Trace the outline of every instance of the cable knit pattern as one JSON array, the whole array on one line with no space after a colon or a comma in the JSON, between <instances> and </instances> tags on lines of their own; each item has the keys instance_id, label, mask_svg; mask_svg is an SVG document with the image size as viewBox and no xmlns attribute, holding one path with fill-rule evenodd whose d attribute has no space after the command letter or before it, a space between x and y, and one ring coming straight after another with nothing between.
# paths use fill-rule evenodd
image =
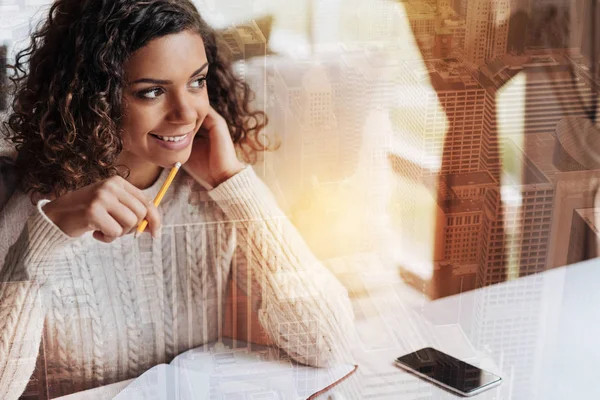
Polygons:
<instances>
[{"instance_id":1,"label":"cable knit pattern","mask_svg":"<svg viewBox=\"0 0 600 400\"><path fill-rule=\"evenodd\" d=\"M136 323L139 319L137 314L136 305L133 298L133 287L137 278L135 271L136 260L134 256L134 252L129 249L124 247L125 242L132 248L129 238L117 241L112 247L114 264L120 264L114 269L117 280L122 308L125 323L123 326L127 333L127 338L126 342L127 348L127 376L138 376L138 358L140 342L140 337L137 333L138 327Z\"/></svg>"},{"instance_id":2,"label":"cable knit pattern","mask_svg":"<svg viewBox=\"0 0 600 400\"><path fill-rule=\"evenodd\" d=\"M89 357L92 361L87 363L89 369L88 376L91 378L93 386L101 386L104 382L104 330L102 322L102 313L103 307L100 301L105 298L104 286L100 284L99 274L93 274L90 269L90 265L86 264L83 249L79 241L73 242L73 252L75 256L74 265L79 269L82 279L82 287L85 298L90 299L87 303L87 315L90 322L92 335L90 344L91 350Z\"/></svg>"},{"instance_id":3,"label":"cable knit pattern","mask_svg":"<svg viewBox=\"0 0 600 400\"><path fill-rule=\"evenodd\" d=\"M271 194L250 166L209 192L183 171L179 173L160 207L163 223L161 237L154 239L147 232L134 241L131 234L108 244L95 241L90 232L78 238L67 237L43 212L44 199L33 207L23 193L16 193L0 215L0 228L10 228L11 235L2 234L2 239L11 242L0 246L0 255L4 262L0 272L0 399L16 399L23 392L35 367L38 350L43 342L50 396L58 396L131 378L159 363L168 362L180 352L219 339L222 331L227 281L232 278L249 299L252 308L270 339L287 355L302 363L324 367L339 358L346 357L353 315L346 291L326 268L316 260L296 230L277 206ZM166 178L166 169L154 184L143 192L152 199Z\"/></svg>"},{"instance_id":4,"label":"cable knit pattern","mask_svg":"<svg viewBox=\"0 0 600 400\"><path fill-rule=\"evenodd\" d=\"M33 370L38 352L39 342L43 326L43 314L39 294L39 288L36 283L31 282L12 282L2 285L2 299L9 299L13 302L9 306L0 301L0 361L3 365L0 375L0 383L2 399L13 399L18 398L25 388Z\"/></svg>"},{"instance_id":5,"label":"cable knit pattern","mask_svg":"<svg viewBox=\"0 0 600 400\"><path fill-rule=\"evenodd\" d=\"M174 294L174 284L173 277L171 273L171 264L174 257L171 251L172 245L172 234L163 233L162 237L163 241L163 265L162 263L163 269L162 273L164 281L163 282L164 286L162 302L162 308L164 317L165 351L165 360L171 360L175 354L175 346L176 344L174 322L175 318L174 315L176 312L173 306Z\"/></svg>"}]
</instances>

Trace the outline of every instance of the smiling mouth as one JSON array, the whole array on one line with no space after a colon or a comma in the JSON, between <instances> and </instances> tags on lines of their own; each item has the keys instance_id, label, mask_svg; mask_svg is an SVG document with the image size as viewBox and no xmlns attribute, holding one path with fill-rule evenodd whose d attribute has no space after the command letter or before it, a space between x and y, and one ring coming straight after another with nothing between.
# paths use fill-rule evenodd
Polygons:
<instances>
[{"instance_id":1,"label":"smiling mouth","mask_svg":"<svg viewBox=\"0 0 600 400\"><path fill-rule=\"evenodd\" d=\"M185 139L190 133L187 133L183 135L175 136L162 136L150 133L150 135L155 137L163 141L168 142L178 142Z\"/></svg>"}]
</instances>

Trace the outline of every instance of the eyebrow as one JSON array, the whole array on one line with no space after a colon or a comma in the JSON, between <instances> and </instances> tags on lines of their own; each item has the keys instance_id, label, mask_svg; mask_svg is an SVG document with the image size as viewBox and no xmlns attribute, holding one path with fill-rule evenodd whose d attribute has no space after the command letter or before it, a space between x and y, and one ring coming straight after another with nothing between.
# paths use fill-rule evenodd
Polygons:
<instances>
[{"instance_id":1,"label":"eyebrow","mask_svg":"<svg viewBox=\"0 0 600 400\"><path fill-rule=\"evenodd\" d=\"M129 83L129 85L131 85L139 83L148 83L155 84L168 85L173 83L172 81L166 80L161 80L149 78L142 78ZM209 63L205 63L205 64L195 71L194 71L190 77L190 79L198 74L208 67Z\"/></svg>"}]
</instances>

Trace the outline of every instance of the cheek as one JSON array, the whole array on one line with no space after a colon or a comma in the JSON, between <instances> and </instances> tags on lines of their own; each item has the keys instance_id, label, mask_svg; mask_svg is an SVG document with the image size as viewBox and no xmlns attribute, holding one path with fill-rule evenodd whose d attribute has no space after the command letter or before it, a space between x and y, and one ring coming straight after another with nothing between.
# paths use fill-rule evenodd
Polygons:
<instances>
[{"instance_id":1,"label":"cheek","mask_svg":"<svg viewBox=\"0 0 600 400\"><path fill-rule=\"evenodd\" d=\"M146 136L149 131L155 126L157 118L157 112L151 112L147 109L136 107L130 107L127 114L124 116L123 123L124 134L132 141L137 141Z\"/></svg>"},{"instance_id":2,"label":"cheek","mask_svg":"<svg viewBox=\"0 0 600 400\"><path fill-rule=\"evenodd\" d=\"M201 96L197 104L197 112L199 116L203 119L205 118L208 113L211 106L210 105L209 96L208 98L208 93L205 91L203 96Z\"/></svg>"}]
</instances>

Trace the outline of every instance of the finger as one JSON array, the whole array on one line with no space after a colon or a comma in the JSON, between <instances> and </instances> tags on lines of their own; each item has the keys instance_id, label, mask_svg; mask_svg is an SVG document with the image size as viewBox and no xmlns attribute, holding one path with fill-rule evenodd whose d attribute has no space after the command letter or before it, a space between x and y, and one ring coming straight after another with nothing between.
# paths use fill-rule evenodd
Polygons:
<instances>
[{"instance_id":1,"label":"finger","mask_svg":"<svg viewBox=\"0 0 600 400\"><path fill-rule=\"evenodd\" d=\"M201 126L202 129L207 131L206 139L209 139L209 148L211 153L220 157L224 155L229 155L231 151L235 152L234 147L233 140L232 140L228 125L224 118L211 106L207 115Z\"/></svg>"},{"instance_id":2,"label":"finger","mask_svg":"<svg viewBox=\"0 0 600 400\"><path fill-rule=\"evenodd\" d=\"M135 214L137 219L136 226L140 224L142 220L147 216L148 210L146 204L144 204L146 200L145 199L141 201L127 190L123 187L117 192L117 197L120 203L121 203Z\"/></svg>"},{"instance_id":3,"label":"finger","mask_svg":"<svg viewBox=\"0 0 600 400\"><path fill-rule=\"evenodd\" d=\"M151 200L147 198L143 192L139 189L130 183L125 181L124 189L142 203L145 208L145 212L142 220L144 219L148 220L148 224L153 236L157 236L160 230L161 224L161 219L160 214L157 208Z\"/></svg>"},{"instance_id":4,"label":"finger","mask_svg":"<svg viewBox=\"0 0 600 400\"><path fill-rule=\"evenodd\" d=\"M207 115L207 116L203 122L201 127L207 131L209 139L214 139L214 136L229 136L229 128L226 120L211 106ZM219 133L227 133L227 135L215 135Z\"/></svg>"},{"instance_id":5,"label":"finger","mask_svg":"<svg viewBox=\"0 0 600 400\"><path fill-rule=\"evenodd\" d=\"M107 243L111 241L107 241L106 239L111 237L114 238L119 237L122 232L122 228L118 222L110 215L104 208L101 212L97 213L94 217L93 225L95 230L100 232L101 235L94 233L94 237L98 239Z\"/></svg>"},{"instance_id":6,"label":"finger","mask_svg":"<svg viewBox=\"0 0 600 400\"><path fill-rule=\"evenodd\" d=\"M201 125L201 128L205 130L208 134L219 122L219 118L223 119L222 118L215 109L211 106L210 106L207 114Z\"/></svg>"},{"instance_id":7,"label":"finger","mask_svg":"<svg viewBox=\"0 0 600 400\"><path fill-rule=\"evenodd\" d=\"M121 232L116 235L117 237L125 235L130 229L135 228L138 224L138 218L136 214L129 208L120 202L116 202L107 206L107 210L110 215L114 218L121 228Z\"/></svg>"},{"instance_id":8,"label":"finger","mask_svg":"<svg viewBox=\"0 0 600 400\"><path fill-rule=\"evenodd\" d=\"M201 127L208 130L208 142L207 149L209 157L210 168L218 171L224 169L239 170L239 162L235 148L235 145L231 136L228 125L225 119L211 106L207 116Z\"/></svg>"}]
</instances>

